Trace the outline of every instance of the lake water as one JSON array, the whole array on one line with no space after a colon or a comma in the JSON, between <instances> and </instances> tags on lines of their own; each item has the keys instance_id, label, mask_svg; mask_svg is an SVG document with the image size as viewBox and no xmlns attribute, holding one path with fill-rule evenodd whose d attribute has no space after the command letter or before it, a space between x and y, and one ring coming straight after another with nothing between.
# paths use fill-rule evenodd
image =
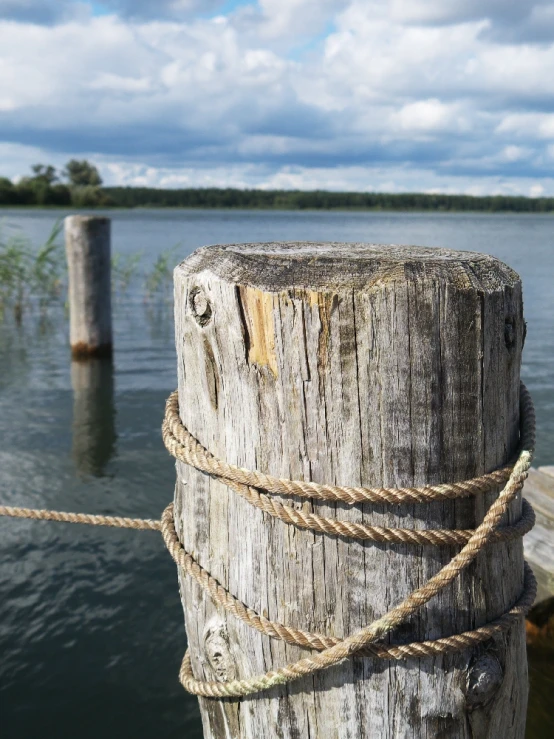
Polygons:
<instances>
[{"instance_id":1,"label":"lake water","mask_svg":"<svg viewBox=\"0 0 554 739\"><path fill-rule=\"evenodd\" d=\"M193 739L202 736L196 700L183 692L176 678L186 642L174 566L156 534L0 519L0 723L2 739L25 739L39 735L82 739L142 737ZM157 518L173 494L174 466L162 443L159 430L166 396L177 384L170 305L144 301L144 290L138 285L116 299L114 307L115 353L113 365L98 362L90 371L68 361L67 320L60 308L43 321L28 315L19 329L9 320L0 326L0 499L4 504ZM327 240L414 244L480 251L495 255L513 267L522 277L528 330L521 373L536 403L539 434L535 464L554 464L554 217L525 215L199 211L111 211L113 253L143 253L142 264L147 270L161 252L176 244L174 263L202 244L281 240ZM551 706L544 708L545 682L554 665L542 655L531 660L532 705L527 736L533 739L553 736L554 722ZM3 233L21 230L37 244L45 240L61 211L3 211L0 215Z\"/></svg>"}]
</instances>

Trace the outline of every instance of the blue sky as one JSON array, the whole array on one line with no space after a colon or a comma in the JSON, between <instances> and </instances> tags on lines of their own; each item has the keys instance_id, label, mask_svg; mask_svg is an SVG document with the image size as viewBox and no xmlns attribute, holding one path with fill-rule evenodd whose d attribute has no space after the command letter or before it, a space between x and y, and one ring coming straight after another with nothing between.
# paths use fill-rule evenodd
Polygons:
<instances>
[{"instance_id":1,"label":"blue sky","mask_svg":"<svg viewBox=\"0 0 554 739\"><path fill-rule=\"evenodd\" d=\"M70 157L88 158L97 164L106 183L171 187L216 186L349 190L412 191L554 195L554 3L548 0L159 0L0 0L0 174L15 179L27 173L31 164L42 161L61 167Z\"/></svg>"}]
</instances>

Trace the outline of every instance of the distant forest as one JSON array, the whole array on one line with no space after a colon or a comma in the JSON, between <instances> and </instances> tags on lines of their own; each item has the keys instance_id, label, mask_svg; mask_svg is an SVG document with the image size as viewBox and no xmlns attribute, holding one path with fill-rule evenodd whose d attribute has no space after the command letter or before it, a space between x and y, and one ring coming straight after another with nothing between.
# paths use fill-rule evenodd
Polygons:
<instances>
[{"instance_id":1,"label":"distant forest","mask_svg":"<svg viewBox=\"0 0 554 739\"><path fill-rule=\"evenodd\" d=\"M310 191L262 190L253 189L249 190L208 188L197 188L172 190L132 187L109 187L102 189L111 205L117 207L161 207L216 208L305 210L422 210L445 211L526 212L546 213L554 211L554 198L533 198L505 196L472 197L474 196L412 193L388 194L384 193L334 192L322 190Z\"/></svg>"},{"instance_id":2,"label":"distant forest","mask_svg":"<svg viewBox=\"0 0 554 739\"><path fill-rule=\"evenodd\" d=\"M51 165L36 164L32 168L33 175L21 179L16 185L6 178L0 177L0 206L49 206L83 208L220 208L306 210L388 210L512 212L547 213L554 212L554 198L531 198L505 195L479 196L413 193L333 192L323 190L302 191L218 188L163 189L143 187L104 187L97 168L85 160L71 160L59 175Z\"/></svg>"}]
</instances>

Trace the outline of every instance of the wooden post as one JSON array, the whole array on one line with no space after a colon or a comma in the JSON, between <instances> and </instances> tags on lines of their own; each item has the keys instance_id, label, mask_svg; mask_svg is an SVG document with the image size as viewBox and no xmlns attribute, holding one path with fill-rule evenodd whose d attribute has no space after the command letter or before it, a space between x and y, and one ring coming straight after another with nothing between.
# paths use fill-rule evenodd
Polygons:
<instances>
[{"instance_id":1,"label":"wooden post","mask_svg":"<svg viewBox=\"0 0 554 739\"><path fill-rule=\"evenodd\" d=\"M497 468L513 456L518 443L520 362L524 331L520 277L493 257L469 252L392 246L293 243L214 246L198 250L175 269L175 313L180 409L183 422L207 449L231 463L286 478L352 486L408 486L463 480ZM393 662L359 656L286 686L242 700L200 700L205 737L358 739L432 737L474 739L523 738L527 700L527 670L523 624L482 647L453 655ZM260 512L218 481L178 462L175 511L180 540L202 565L240 600L268 618L306 630L341 637L350 635L385 613L444 566L458 549L372 543L319 535L287 525ZM481 626L511 608L523 590L522 540L491 545L457 580L390 637L393 644L437 638ZM181 576L181 589L194 674L199 678L219 680L254 676L305 657L309 652L259 634L217 607L195 583ZM495 496L494 492L482 497L400 506L330 504L297 499L291 504L327 517L404 528L474 528ZM520 516L520 496L509 513L513 521Z\"/></svg>"},{"instance_id":2,"label":"wooden post","mask_svg":"<svg viewBox=\"0 0 554 739\"><path fill-rule=\"evenodd\" d=\"M72 453L75 465L79 473L85 475L104 476L107 465L114 454L116 438L114 396L113 365L111 358L92 358L85 360L71 360L71 377L73 396Z\"/></svg>"},{"instance_id":3,"label":"wooden post","mask_svg":"<svg viewBox=\"0 0 554 739\"><path fill-rule=\"evenodd\" d=\"M96 216L73 215L65 218L65 236L69 281L70 341L72 355L77 358L94 357L109 357L112 353L111 282L111 274L110 219Z\"/></svg>"}]
</instances>

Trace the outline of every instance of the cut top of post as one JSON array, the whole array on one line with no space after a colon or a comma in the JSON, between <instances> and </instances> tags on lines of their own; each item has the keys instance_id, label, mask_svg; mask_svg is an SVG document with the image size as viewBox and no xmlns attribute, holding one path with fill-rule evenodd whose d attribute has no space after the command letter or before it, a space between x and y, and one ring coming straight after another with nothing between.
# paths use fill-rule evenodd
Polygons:
<instances>
[{"instance_id":1,"label":"cut top of post","mask_svg":"<svg viewBox=\"0 0 554 739\"><path fill-rule=\"evenodd\" d=\"M76 214L65 217L66 226L79 227L88 229L93 228L100 228L110 224L110 218L105 216Z\"/></svg>"},{"instance_id":2,"label":"cut top of post","mask_svg":"<svg viewBox=\"0 0 554 739\"><path fill-rule=\"evenodd\" d=\"M494 289L519 283L519 276L512 269L496 258L482 253L415 246L333 242L270 242L205 246L197 250L175 269L185 276L208 271L227 282L255 287L271 292L297 287L304 287L319 290L327 288L367 288L380 283L411 280L419 278L434 278L461 288Z\"/></svg>"}]
</instances>

